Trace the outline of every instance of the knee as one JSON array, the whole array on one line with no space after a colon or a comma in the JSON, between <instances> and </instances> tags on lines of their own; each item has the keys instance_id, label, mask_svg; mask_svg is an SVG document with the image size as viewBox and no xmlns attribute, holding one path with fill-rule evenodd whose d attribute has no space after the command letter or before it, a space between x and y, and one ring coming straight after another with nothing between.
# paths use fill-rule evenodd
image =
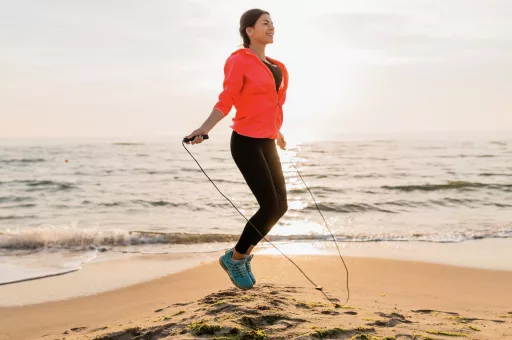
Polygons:
<instances>
[{"instance_id":1,"label":"knee","mask_svg":"<svg viewBox=\"0 0 512 340\"><path fill-rule=\"evenodd\" d=\"M270 222L271 223L275 223L287 212L288 208L287 202L285 201L286 202L281 202L278 204L274 204L265 206L260 208L264 210L265 214Z\"/></svg>"},{"instance_id":2,"label":"knee","mask_svg":"<svg viewBox=\"0 0 512 340\"><path fill-rule=\"evenodd\" d=\"M263 211L269 223L275 223L281 216L281 211L279 205L275 204L271 204L273 205L267 205L259 208L263 210Z\"/></svg>"},{"instance_id":3,"label":"knee","mask_svg":"<svg viewBox=\"0 0 512 340\"><path fill-rule=\"evenodd\" d=\"M274 224L275 223L277 223L279 219L280 219L284 216L288 209L288 206L286 202L280 202L280 203L278 206L274 207L274 211L272 215Z\"/></svg>"}]
</instances>

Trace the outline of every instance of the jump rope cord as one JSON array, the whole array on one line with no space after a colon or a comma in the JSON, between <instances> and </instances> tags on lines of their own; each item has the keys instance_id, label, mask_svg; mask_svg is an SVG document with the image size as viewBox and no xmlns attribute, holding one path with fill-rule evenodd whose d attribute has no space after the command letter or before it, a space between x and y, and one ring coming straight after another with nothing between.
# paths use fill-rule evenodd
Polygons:
<instances>
[{"instance_id":1,"label":"jump rope cord","mask_svg":"<svg viewBox=\"0 0 512 340\"><path fill-rule=\"evenodd\" d=\"M225 199L229 201L236 210L256 231L263 239L271 245L278 251L296 267L304 276L310 283L314 285L317 290L321 291L324 296L332 303L336 305L335 299L330 298L323 290L322 287L318 286L296 263L285 254L275 245L264 237L249 219L246 218L229 198L225 196L210 177L206 173L199 163L185 145L185 142L182 142L183 147L189 154L197 164L206 177L207 177L217 190ZM322 217L323 220L335 244L342 262L344 266L346 273L347 277L346 282L347 293L347 297L345 301L341 306L346 305L350 298L349 281L349 272L345 262L342 256L339 248L334 236L318 206L318 205L311 191L305 182L303 178L293 162L292 163L290 157L289 163L293 166L296 171L312 197L317 209Z\"/></svg>"}]
</instances>

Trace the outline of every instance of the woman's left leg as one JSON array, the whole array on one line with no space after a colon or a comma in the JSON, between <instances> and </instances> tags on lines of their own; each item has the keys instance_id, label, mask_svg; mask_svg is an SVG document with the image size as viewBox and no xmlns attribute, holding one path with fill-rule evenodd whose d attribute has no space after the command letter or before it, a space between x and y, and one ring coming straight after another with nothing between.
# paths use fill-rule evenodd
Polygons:
<instances>
[{"instance_id":1,"label":"woman's left leg","mask_svg":"<svg viewBox=\"0 0 512 340\"><path fill-rule=\"evenodd\" d=\"M261 148L271 174L278 200L279 206L279 212L272 224L266 226L261 232L265 237L273 227L288 210L286 186L280 158L277 149L275 141L270 139L265 141L261 146ZM247 253L247 255L251 253L252 249L260 242L262 238L260 235L256 235L252 241Z\"/></svg>"}]
</instances>

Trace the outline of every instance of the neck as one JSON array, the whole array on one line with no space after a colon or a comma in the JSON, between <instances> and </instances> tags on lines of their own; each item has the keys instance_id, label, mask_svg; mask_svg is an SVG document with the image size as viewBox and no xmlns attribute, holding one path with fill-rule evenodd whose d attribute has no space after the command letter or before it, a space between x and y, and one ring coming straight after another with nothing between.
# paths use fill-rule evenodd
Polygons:
<instances>
[{"instance_id":1,"label":"neck","mask_svg":"<svg viewBox=\"0 0 512 340\"><path fill-rule=\"evenodd\" d=\"M265 50L266 44L250 43L252 44L248 47L262 60L265 60Z\"/></svg>"}]
</instances>

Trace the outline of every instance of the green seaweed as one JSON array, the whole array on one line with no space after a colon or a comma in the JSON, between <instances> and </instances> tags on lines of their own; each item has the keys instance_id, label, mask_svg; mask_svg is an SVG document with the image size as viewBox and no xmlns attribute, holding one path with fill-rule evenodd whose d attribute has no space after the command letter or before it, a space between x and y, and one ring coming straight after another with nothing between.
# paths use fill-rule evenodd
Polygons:
<instances>
[{"instance_id":1,"label":"green seaweed","mask_svg":"<svg viewBox=\"0 0 512 340\"><path fill-rule=\"evenodd\" d=\"M436 335L440 335L456 337L465 337L468 335L461 333L452 332L440 331L434 331L428 330L425 332L431 334Z\"/></svg>"},{"instance_id":2,"label":"green seaweed","mask_svg":"<svg viewBox=\"0 0 512 340\"><path fill-rule=\"evenodd\" d=\"M216 318L217 321L224 321L232 319L234 316L230 314L224 314Z\"/></svg>"},{"instance_id":3,"label":"green seaweed","mask_svg":"<svg viewBox=\"0 0 512 340\"><path fill-rule=\"evenodd\" d=\"M364 334L358 334L350 338L350 340L380 340L380 338L372 335Z\"/></svg>"},{"instance_id":4,"label":"green seaweed","mask_svg":"<svg viewBox=\"0 0 512 340\"><path fill-rule=\"evenodd\" d=\"M141 327L132 327L119 332L116 335L116 340L118 335L127 335L131 337L138 336L136 337L142 336L143 330ZM107 335L103 336L95 337L94 340L113 340L114 338L110 335ZM144 338L139 338L142 339Z\"/></svg>"},{"instance_id":5,"label":"green seaweed","mask_svg":"<svg viewBox=\"0 0 512 340\"><path fill-rule=\"evenodd\" d=\"M218 336L211 338L214 340L266 340L268 337L266 333L262 330L252 330L248 331L246 330L242 331L238 328L234 327L236 328L232 328L230 332L232 334L222 336Z\"/></svg>"},{"instance_id":6,"label":"green seaweed","mask_svg":"<svg viewBox=\"0 0 512 340\"><path fill-rule=\"evenodd\" d=\"M213 306L215 306L221 304L228 302L227 301L223 299L219 299L219 300L211 304Z\"/></svg>"},{"instance_id":7,"label":"green seaweed","mask_svg":"<svg viewBox=\"0 0 512 340\"><path fill-rule=\"evenodd\" d=\"M329 305L325 303L317 302L298 301L297 302L295 306L298 307L306 308L310 309L318 307L329 307Z\"/></svg>"},{"instance_id":8,"label":"green seaweed","mask_svg":"<svg viewBox=\"0 0 512 340\"><path fill-rule=\"evenodd\" d=\"M252 330L250 331L245 331L240 335L238 339L243 340L262 340L267 339L267 334L262 330Z\"/></svg>"},{"instance_id":9,"label":"green seaweed","mask_svg":"<svg viewBox=\"0 0 512 340\"><path fill-rule=\"evenodd\" d=\"M435 339L430 337L422 334L417 333L413 333L413 335L412 333L413 339L417 339L430 340L437 340Z\"/></svg>"},{"instance_id":10,"label":"green seaweed","mask_svg":"<svg viewBox=\"0 0 512 340\"><path fill-rule=\"evenodd\" d=\"M362 339L377 340L380 338L365 334L368 332L374 332L374 328L358 327L357 328L348 330L336 327L331 329L316 329L315 332L311 333L310 336L317 338L323 339L327 337L330 337L344 334L349 335L356 333L351 339Z\"/></svg>"},{"instance_id":11,"label":"green seaweed","mask_svg":"<svg viewBox=\"0 0 512 340\"><path fill-rule=\"evenodd\" d=\"M196 335L213 335L218 331L222 330L222 326L218 325L210 325L201 320L192 323L188 326L193 334Z\"/></svg>"},{"instance_id":12,"label":"green seaweed","mask_svg":"<svg viewBox=\"0 0 512 340\"><path fill-rule=\"evenodd\" d=\"M474 318L470 318L461 316L451 316L447 318L449 319L456 320L457 322L466 324L471 322L476 320L478 320Z\"/></svg>"},{"instance_id":13,"label":"green seaweed","mask_svg":"<svg viewBox=\"0 0 512 340\"><path fill-rule=\"evenodd\" d=\"M375 329L371 327L369 328L360 326L356 328L352 331L362 332L363 333L370 332L374 332L375 330Z\"/></svg>"},{"instance_id":14,"label":"green seaweed","mask_svg":"<svg viewBox=\"0 0 512 340\"><path fill-rule=\"evenodd\" d=\"M243 301L250 301L254 299L248 295L243 295L239 298Z\"/></svg>"},{"instance_id":15,"label":"green seaweed","mask_svg":"<svg viewBox=\"0 0 512 340\"><path fill-rule=\"evenodd\" d=\"M315 338L323 339L327 337L334 336L340 334L342 334L346 332L344 329L338 328L334 328L330 329L318 329L310 335Z\"/></svg>"},{"instance_id":16,"label":"green seaweed","mask_svg":"<svg viewBox=\"0 0 512 340\"><path fill-rule=\"evenodd\" d=\"M263 319L270 325L274 325L277 321L285 319L287 319L289 318L285 316L280 314L273 314L269 315L263 316Z\"/></svg>"},{"instance_id":17,"label":"green seaweed","mask_svg":"<svg viewBox=\"0 0 512 340\"><path fill-rule=\"evenodd\" d=\"M345 305L341 305L337 304L336 303L335 308L348 309L357 309L357 307L349 306Z\"/></svg>"},{"instance_id":18,"label":"green seaweed","mask_svg":"<svg viewBox=\"0 0 512 340\"><path fill-rule=\"evenodd\" d=\"M164 316L162 320L164 321L169 320L173 317L184 314L186 312L183 310L181 310L177 312L172 315L168 316L170 315Z\"/></svg>"},{"instance_id":19,"label":"green seaweed","mask_svg":"<svg viewBox=\"0 0 512 340\"><path fill-rule=\"evenodd\" d=\"M478 327L471 325L470 325L467 327L475 331L481 331Z\"/></svg>"}]
</instances>

